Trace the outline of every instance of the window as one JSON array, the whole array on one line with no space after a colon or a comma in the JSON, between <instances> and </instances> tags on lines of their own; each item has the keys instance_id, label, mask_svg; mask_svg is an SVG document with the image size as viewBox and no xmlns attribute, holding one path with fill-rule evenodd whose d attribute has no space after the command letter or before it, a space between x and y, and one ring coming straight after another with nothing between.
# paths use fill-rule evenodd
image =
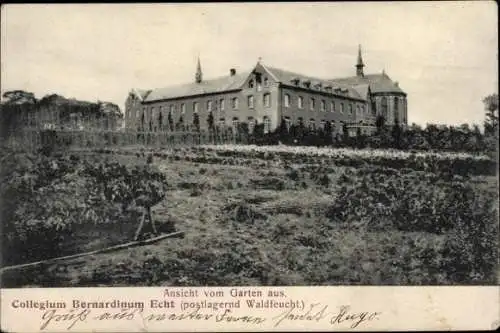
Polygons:
<instances>
[{"instance_id":1,"label":"window","mask_svg":"<svg viewBox=\"0 0 500 333\"><path fill-rule=\"evenodd\" d=\"M234 109L238 109L239 107L239 99L237 97L233 97L235 98L232 98L232 108Z\"/></svg>"},{"instance_id":2,"label":"window","mask_svg":"<svg viewBox=\"0 0 500 333\"><path fill-rule=\"evenodd\" d=\"M261 91L262 89L262 78L260 73L257 73L256 75L256 79L257 91Z\"/></svg>"},{"instance_id":3,"label":"window","mask_svg":"<svg viewBox=\"0 0 500 333\"><path fill-rule=\"evenodd\" d=\"M269 85L269 81L267 77L264 77L264 82L263 80L264 84L264 87L268 87Z\"/></svg>"},{"instance_id":4,"label":"window","mask_svg":"<svg viewBox=\"0 0 500 333\"><path fill-rule=\"evenodd\" d=\"M289 107L290 105L290 96L289 94L285 94L284 97L284 105L285 107Z\"/></svg>"},{"instance_id":5,"label":"window","mask_svg":"<svg viewBox=\"0 0 500 333\"><path fill-rule=\"evenodd\" d=\"M374 115L375 117L376 113L376 103L373 99L371 102L371 109L372 115Z\"/></svg>"},{"instance_id":6,"label":"window","mask_svg":"<svg viewBox=\"0 0 500 333\"><path fill-rule=\"evenodd\" d=\"M255 96L251 95L249 96L248 97L248 107L253 109L254 107L254 97Z\"/></svg>"},{"instance_id":7,"label":"window","mask_svg":"<svg viewBox=\"0 0 500 333\"><path fill-rule=\"evenodd\" d=\"M223 111L225 107L225 101L224 99L220 99L219 102L219 110Z\"/></svg>"},{"instance_id":8,"label":"window","mask_svg":"<svg viewBox=\"0 0 500 333\"><path fill-rule=\"evenodd\" d=\"M263 102L265 107L270 107L271 105L271 100L270 102L271 96L269 93L267 93L263 95Z\"/></svg>"},{"instance_id":9,"label":"window","mask_svg":"<svg viewBox=\"0 0 500 333\"><path fill-rule=\"evenodd\" d=\"M300 116L297 120L297 122L298 126L303 128L304 124L303 118L301 117Z\"/></svg>"},{"instance_id":10,"label":"window","mask_svg":"<svg viewBox=\"0 0 500 333\"><path fill-rule=\"evenodd\" d=\"M340 112L343 113L344 113L345 109L345 105L342 101L340 104Z\"/></svg>"},{"instance_id":11,"label":"window","mask_svg":"<svg viewBox=\"0 0 500 333\"><path fill-rule=\"evenodd\" d=\"M398 112L399 108L399 101L398 97L394 97L394 111L397 112Z\"/></svg>"},{"instance_id":12,"label":"window","mask_svg":"<svg viewBox=\"0 0 500 333\"><path fill-rule=\"evenodd\" d=\"M298 108L302 109L303 107L303 98L302 96L298 96Z\"/></svg>"},{"instance_id":13,"label":"window","mask_svg":"<svg viewBox=\"0 0 500 333\"><path fill-rule=\"evenodd\" d=\"M207 102L207 111L210 112L212 111L212 102L213 101L209 100Z\"/></svg>"},{"instance_id":14,"label":"window","mask_svg":"<svg viewBox=\"0 0 500 333\"><path fill-rule=\"evenodd\" d=\"M316 99L312 98L310 100L310 110L314 110L315 108L315 100Z\"/></svg>"},{"instance_id":15,"label":"window","mask_svg":"<svg viewBox=\"0 0 500 333\"><path fill-rule=\"evenodd\" d=\"M174 113L175 109L175 106L174 105L170 105L170 112L173 113Z\"/></svg>"},{"instance_id":16,"label":"window","mask_svg":"<svg viewBox=\"0 0 500 333\"><path fill-rule=\"evenodd\" d=\"M234 129L238 129L239 125L239 118L237 117L233 117L232 121L232 125Z\"/></svg>"},{"instance_id":17,"label":"window","mask_svg":"<svg viewBox=\"0 0 500 333\"><path fill-rule=\"evenodd\" d=\"M193 102L193 111L194 113L198 113L199 109L199 105L198 102Z\"/></svg>"},{"instance_id":18,"label":"window","mask_svg":"<svg viewBox=\"0 0 500 333\"><path fill-rule=\"evenodd\" d=\"M325 112L326 110L326 104L325 100L321 100L321 111Z\"/></svg>"},{"instance_id":19,"label":"window","mask_svg":"<svg viewBox=\"0 0 500 333\"><path fill-rule=\"evenodd\" d=\"M253 132L255 125L255 119L252 117L248 117L248 123L249 133L253 133Z\"/></svg>"},{"instance_id":20,"label":"window","mask_svg":"<svg viewBox=\"0 0 500 333\"><path fill-rule=\"evenodd\" d=\"M324 130L325 128L326 121L325 120L321 120L320 122L320 126L321 130Z\"/></svg>"},{"instance_id":21,"label":"window","mask_svg":"<svg viewBox=\"0 0 500 333\"><path fill-rule=\"evenodd\" d=\"M366 112L365 105L361 105L361 111L364 115Z\"/></svg>"},{"instance_id":22,"label":"window","mask_svg":"<svg viewBox=\"0 0 500 333\"><path fill-rule=\"evenodd\" d=\"M248 83L248 88L253 88L254 86L254 81L252 78Z\"/></svg>"},{"instance_id":23,"label":"window","mask_svg":"<svg viewBox=\"0 0 500 333\"><path fill-rule=\"evenodd\" d=\"M315 131L313 130L317 130L316 129L315 119L311 118L309 121L309 129Z\"/></svg>"},{"instance_id":24,"label":"window","mask_svg":"<svg viewBox=\"0 0 500 333\"><path fill-rule=\"evenodd\" d=\"M353 105L351 104L349 104L349 114L352 115L353 113Z\"/></svg>"},{"instance_id":25,"label":"window","mask_svg":"<svg viewBox=\"0 0 500 333\"><path fill-rule=\"evenodd\" d=\"M290 131L291 125L291 121L290 117L285 117L285 124L288 132Z\"/></svg>"},{"instance_id":26,"label":"window","mask_svg":"<svg viewBox=\"0 0 500 333\"><path fill-rule=\"evenodd\" d=\"M335 112L335 103L333 100L331 103L331 112Z\"/></svg>"},{"instance_id":27,"label":"window","mask_svg":"<svg viewBox=\"0 0 500 333\"><path fill-rule=\"evenodd\" d=\"M221 128L225 126L225 118L220 118L218 124L219 127Z\"/></svg>"},{"instance_id":28,"label":"window","mask_svg":"<svg viewBox=\"0 0 500 333\"><path fill-rule=\"evenodd\" d=\"M181 103L181 115L185 114L186 108L186 107L185 103Z\"/></svg>"},{"instance_id":29,"label":"window","mask_svg":"<svg viewBox=\"0 0 500 333\"><path fill-rule=\"evenodd\" d=\"M269 117L265 116L263 117L264 129L264 133L269 133L271 130L271 123Z\"/></svg>"}]
</instances>

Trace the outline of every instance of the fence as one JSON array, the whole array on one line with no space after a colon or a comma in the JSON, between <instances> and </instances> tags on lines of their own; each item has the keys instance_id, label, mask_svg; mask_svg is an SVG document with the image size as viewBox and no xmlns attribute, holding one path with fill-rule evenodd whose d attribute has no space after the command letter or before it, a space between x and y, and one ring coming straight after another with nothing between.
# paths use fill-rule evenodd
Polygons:
<instances>
[{"instance_id":1,"label":"fence","mask_svg":"<svg viewBox=\"0 0 500 333\"><path fill-rule=\"evenodd\" d=\"M134 146L134 145L155 147L188 146L204 144L220 144L239 143L243 144L252 143L252 138L246 135L229 131L219 132L210 132L206 131L196 132L156 132L122 131L75 130L42 130L35 128L26 128L11 134L6 140L7 145L17 149L35 151L43 147L51 146L56 148L69 147L94 147L99 148L123 146Z\"/></svg>"}]
</instances>

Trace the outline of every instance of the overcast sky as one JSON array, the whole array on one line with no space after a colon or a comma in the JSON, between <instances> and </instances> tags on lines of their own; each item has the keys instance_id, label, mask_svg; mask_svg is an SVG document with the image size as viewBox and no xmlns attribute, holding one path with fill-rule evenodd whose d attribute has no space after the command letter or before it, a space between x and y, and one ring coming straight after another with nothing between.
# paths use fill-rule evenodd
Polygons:
<instances>
[{"instance_id":1,"label":"overcast sky","mask_svg":"<svg viewBox=\"0 0 500 333\"><path fill-rule=\"evenodd\" d=\"M133 87L151 89L194 80L196 58L199 53L205 78L226 75L232 66L241 71L251 69L261 56L264 64L322 78L353 76L358 44L362 44L366 73L379 73L383 70L408 93L409 123L482 123L484 118L483 97L498 91L498 58L497 8L495 2L475 1L471 2L343 3L192 4L148 5L129 4L115 5L96 4L90 5L2 5L1 28L1 91L20 89L33 92L39 98L51 93L93 101L112 101L122 108L128 92Z\"/></svg>"}]
</instances>

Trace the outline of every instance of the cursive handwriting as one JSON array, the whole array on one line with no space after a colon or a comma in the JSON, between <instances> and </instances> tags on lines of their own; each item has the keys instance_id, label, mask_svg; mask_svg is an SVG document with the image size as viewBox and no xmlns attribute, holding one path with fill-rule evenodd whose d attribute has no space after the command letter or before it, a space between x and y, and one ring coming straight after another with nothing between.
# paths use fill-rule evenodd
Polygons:
<instances>
[{"instance_id":1,"label":"cursive handwriting","mask_svg":"<svg viewBox=\"0 0 500 333\"><path fill-rule=\"evenodd\" d=\"M137 321L146 330L149 324L167 321L209 321L221 324L239 323L259 326L266 322L272 322L275 327L292 322L316 322L325 321L332 325L346 325L350 328L355 328L367 322L379 319L380 312L361 312L353 311L349 305L340 306L337 311L329 311L329 306L318 303L304 304L300 307L293 307L273 317L261 317L240 312L236 313L230 309L221 310L216 312L212 311L206 312L198 308L192 311L176 312L150 312L143 309L124 309L113 311L97 311L89 309L79 310L71 310L51 309L43 313L40 330L50 330L61 324L68 330L74 329L77 323L92 321L96 322L109 321Z\"/></svg>"},{"instance_id":2,"label":"cursive handwriting","mask_svg":"<svg viewBox=\"0 0 500 333\"><path fill-rule=\"evenodd\" d=\"M62 313L58 313L58 309L52 309L54 310L49 310L45 312L42 316L42 325L40 326L40 330L46 329L51 323L56 322L65 322L70 324L66 327L69 331L78 322L82 322L86 321L87 317L91 312L88 308L80 311L71 310L67 312Z\"/></svg>"},{"instance_id":3,"label":"cursive handwriting","mask_svg":"<svg viewBox=\"0 0 500 333\"><path fill-rule=\"evenodd\" d=\"M328 317L330 325L350 324L349 328L355 328L362 324L362 323L374 320L378 320L381 313L377 312L352 312L349 306L341 306L338 312L328 312L328 305L322 305L319 303L313 303L308 306L305 306L302 310L298 308L294 308L288 309L282 313L272 318L274 322L274 327L278 326L286 321L290 321L294 322L299 321L314 321L318 322Z\"/></svg>"}]
</instances>

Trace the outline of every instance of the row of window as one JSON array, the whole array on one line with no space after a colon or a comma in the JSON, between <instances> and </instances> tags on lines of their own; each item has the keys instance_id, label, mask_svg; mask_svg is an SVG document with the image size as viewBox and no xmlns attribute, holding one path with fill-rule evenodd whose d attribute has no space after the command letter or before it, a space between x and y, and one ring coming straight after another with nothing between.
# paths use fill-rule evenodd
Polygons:
<instances>
[{"instance_id":1,"label":"row of window","mask_svg":"<svg viewBox=\"0 0 500 333\"><path fill-rule=\"evenodd\" d=\"M214 104L212 100L206 101L206 108L207 112L216 111L225 111L225 99L218 99L216 108L214 108ZM271 94L267 93L263 95L263 104L266 108L271 106ZM249 95L251 96L247 96L247 106L251 109L255 108L255 99L253 95ZM235 97L231 99L231 107L235 110L239 109L239 97ZM199 102L193 102L193 112L198 114L199 110ZM186 110L186 104L182 102L179 106L180 110L180 114L184 114ZM168 109L171 113L175 113L177 110L176 105L172 104L173 105L169 105ZM155 117L157 110L155 107L151 107L151 114L153 118ZM158 110L161 114L165 110L167 110L167 107L159 106ZM136 118L140 117L140 113L136 113ZM144 114L146 111L146 106L143 109Z\"/></svg>"},{"instance_id":2,"label":"row of window","mask_svg":"<svg viewBox=\"0 0 500 333\"><path fill-rule=\"evenodd\" d=\"M347 88L335 87L332 86L328 84L324 84L320 82L311 82L310 80L306 79L301 81L299 78L295 78L293 79L292 80L292 84L293 82L295 86L301 86L308 89L314 88L315 90L328 92L329 93L346 94L349 92Z\"/></svg>"},{"instance_id":3,"label":"row of window","mask_svg":"<svg viewBox=\"0 0 500 333\"><path fill-rule=\"evenodd\" d=\"M168 121L164 122L160 120L158 123L149 122L149 129L153 131L160 129L181 129L194 128L194 123L193 125L185 124L182 115L175 124L169 124ZM264 133L270 132L271 128L271 122L268 116L264 116L263 119L264 129ZM255 128L256 122L255 118L251 117L246 118L250 133ZM223 127L226 125L226 121L223 117L213 123L216 126ZM240 121L238 117L233 117L231 123L234 128L238 128ZM143 119L140 127L144 129L145 127L144 121ZM206 121L208 122L208 118Z\"/></svg>"},{"instance_id":4,"label":"row of window","mask_svg":"<svg viewBox=\"0 0 500 333\"><path fill-rule=\"evenodd\" d=\"M342 113L348 112L350 115L354 114L354 108L356 108L356 113L359 115L367 114L368 110L364 104L357 104L340 102L339 112ZM225 111L225 99L222 98L216 101L216 106L213 100L206 101L206 109L208 112L215 111ZM329 111L332 112L337 112L336 106L337 104L333 101L327 102L326 100L322 99L319 104L319 110L325 112ZM179 105L169 105L168 109L171 113L175 113L178 106L180 114L184 114L186 110L186 103L182 103ZM387 114L388 109L387 98L383 97L381 100L381 114ZM263 104L266 108L271 106L271 94L267 93L263 95ZM292 100L290 94L284 94L284 105L286 109L292 106ZM255 96L249 95L247 98L247 104L248 108L253 109L255 108ZM161 113L168 108L161 106L159 108L151 107L151 115L154 119L158 111ZM239 109L239 98L234 96L231 100L231 108L235 110ZM304 96L297 96L296 104L299 109L304 109ZM316 110L316 98L309 98L309 109L312 111ZM193 112L195 113L199 112L200 107L199 102L193 102ZM395 111L399 112L399 99L395 96ZM372 109L372 113L376 113L375 103L373 102ZM141 116L138 112L135 117L139 118ZM146 107L144 107L142 112L146 112Z\"/></svg>"},{"instance_id":5,"label":"row of window","mask_svg":"<svg viewBox=\"0 0 500 333\"><path fill-rule=\"evenodd\" d=\"M325 111L336 112L336 104L334 101L330 101L329 106L327 111L327 104L326 100L320 100L320 111L327 112ZM359 104L356 107L356 113L361 114L368 112L365 105ZM288 94L284 94L284 106L288 108L291 106L291 96ZM297 96L297 106L300 110L304 108L304 98L301 96ZM315 98L309 98L309 110L314 111L316 107L316 102ZM340 101L340 113L344 113L346 110L346 103ZM348 111L351 116L354 112L354 108L353 104L348 104Z\"/></svg>"},{"instance_id":6,"label":"row of window","mask_svg":"<svg viewBox=\"0 0 500 333\"><path fill-rule=\"evenodd\" d=\"M314 118L310 118L307 122L301 117L298 117L296 123L297 125L302 124L312 129L316 129L317 122ZM263 116L263 122L265 131L270 131L271 126L271 122L269 116ZM329 122L332 127L336 126L336 120L320 120L320 128L324 128L325 124ZM250 115L247 119L248 126L252 128L256 125L256 119ZM215 124L221 126L225 126L226 120L223 116L217 121L215 121ZM231 123L235 128L240 122L239 117L233 117ZM292 123L290 117L284 117L285 124L289 128ZM168 124L168 120L165 122L160 119L159 118L159 122L154 124L161 127ZM178 119L177 124L184 124L184 119L182 116ZM339 121L340 126L344 124L344 121ZM154 123L150 119L150 127ZM144 126L144 119L142 119L142 126ZM208 122L208 118L206 121Z\"/></svg>"}]
</instances>

